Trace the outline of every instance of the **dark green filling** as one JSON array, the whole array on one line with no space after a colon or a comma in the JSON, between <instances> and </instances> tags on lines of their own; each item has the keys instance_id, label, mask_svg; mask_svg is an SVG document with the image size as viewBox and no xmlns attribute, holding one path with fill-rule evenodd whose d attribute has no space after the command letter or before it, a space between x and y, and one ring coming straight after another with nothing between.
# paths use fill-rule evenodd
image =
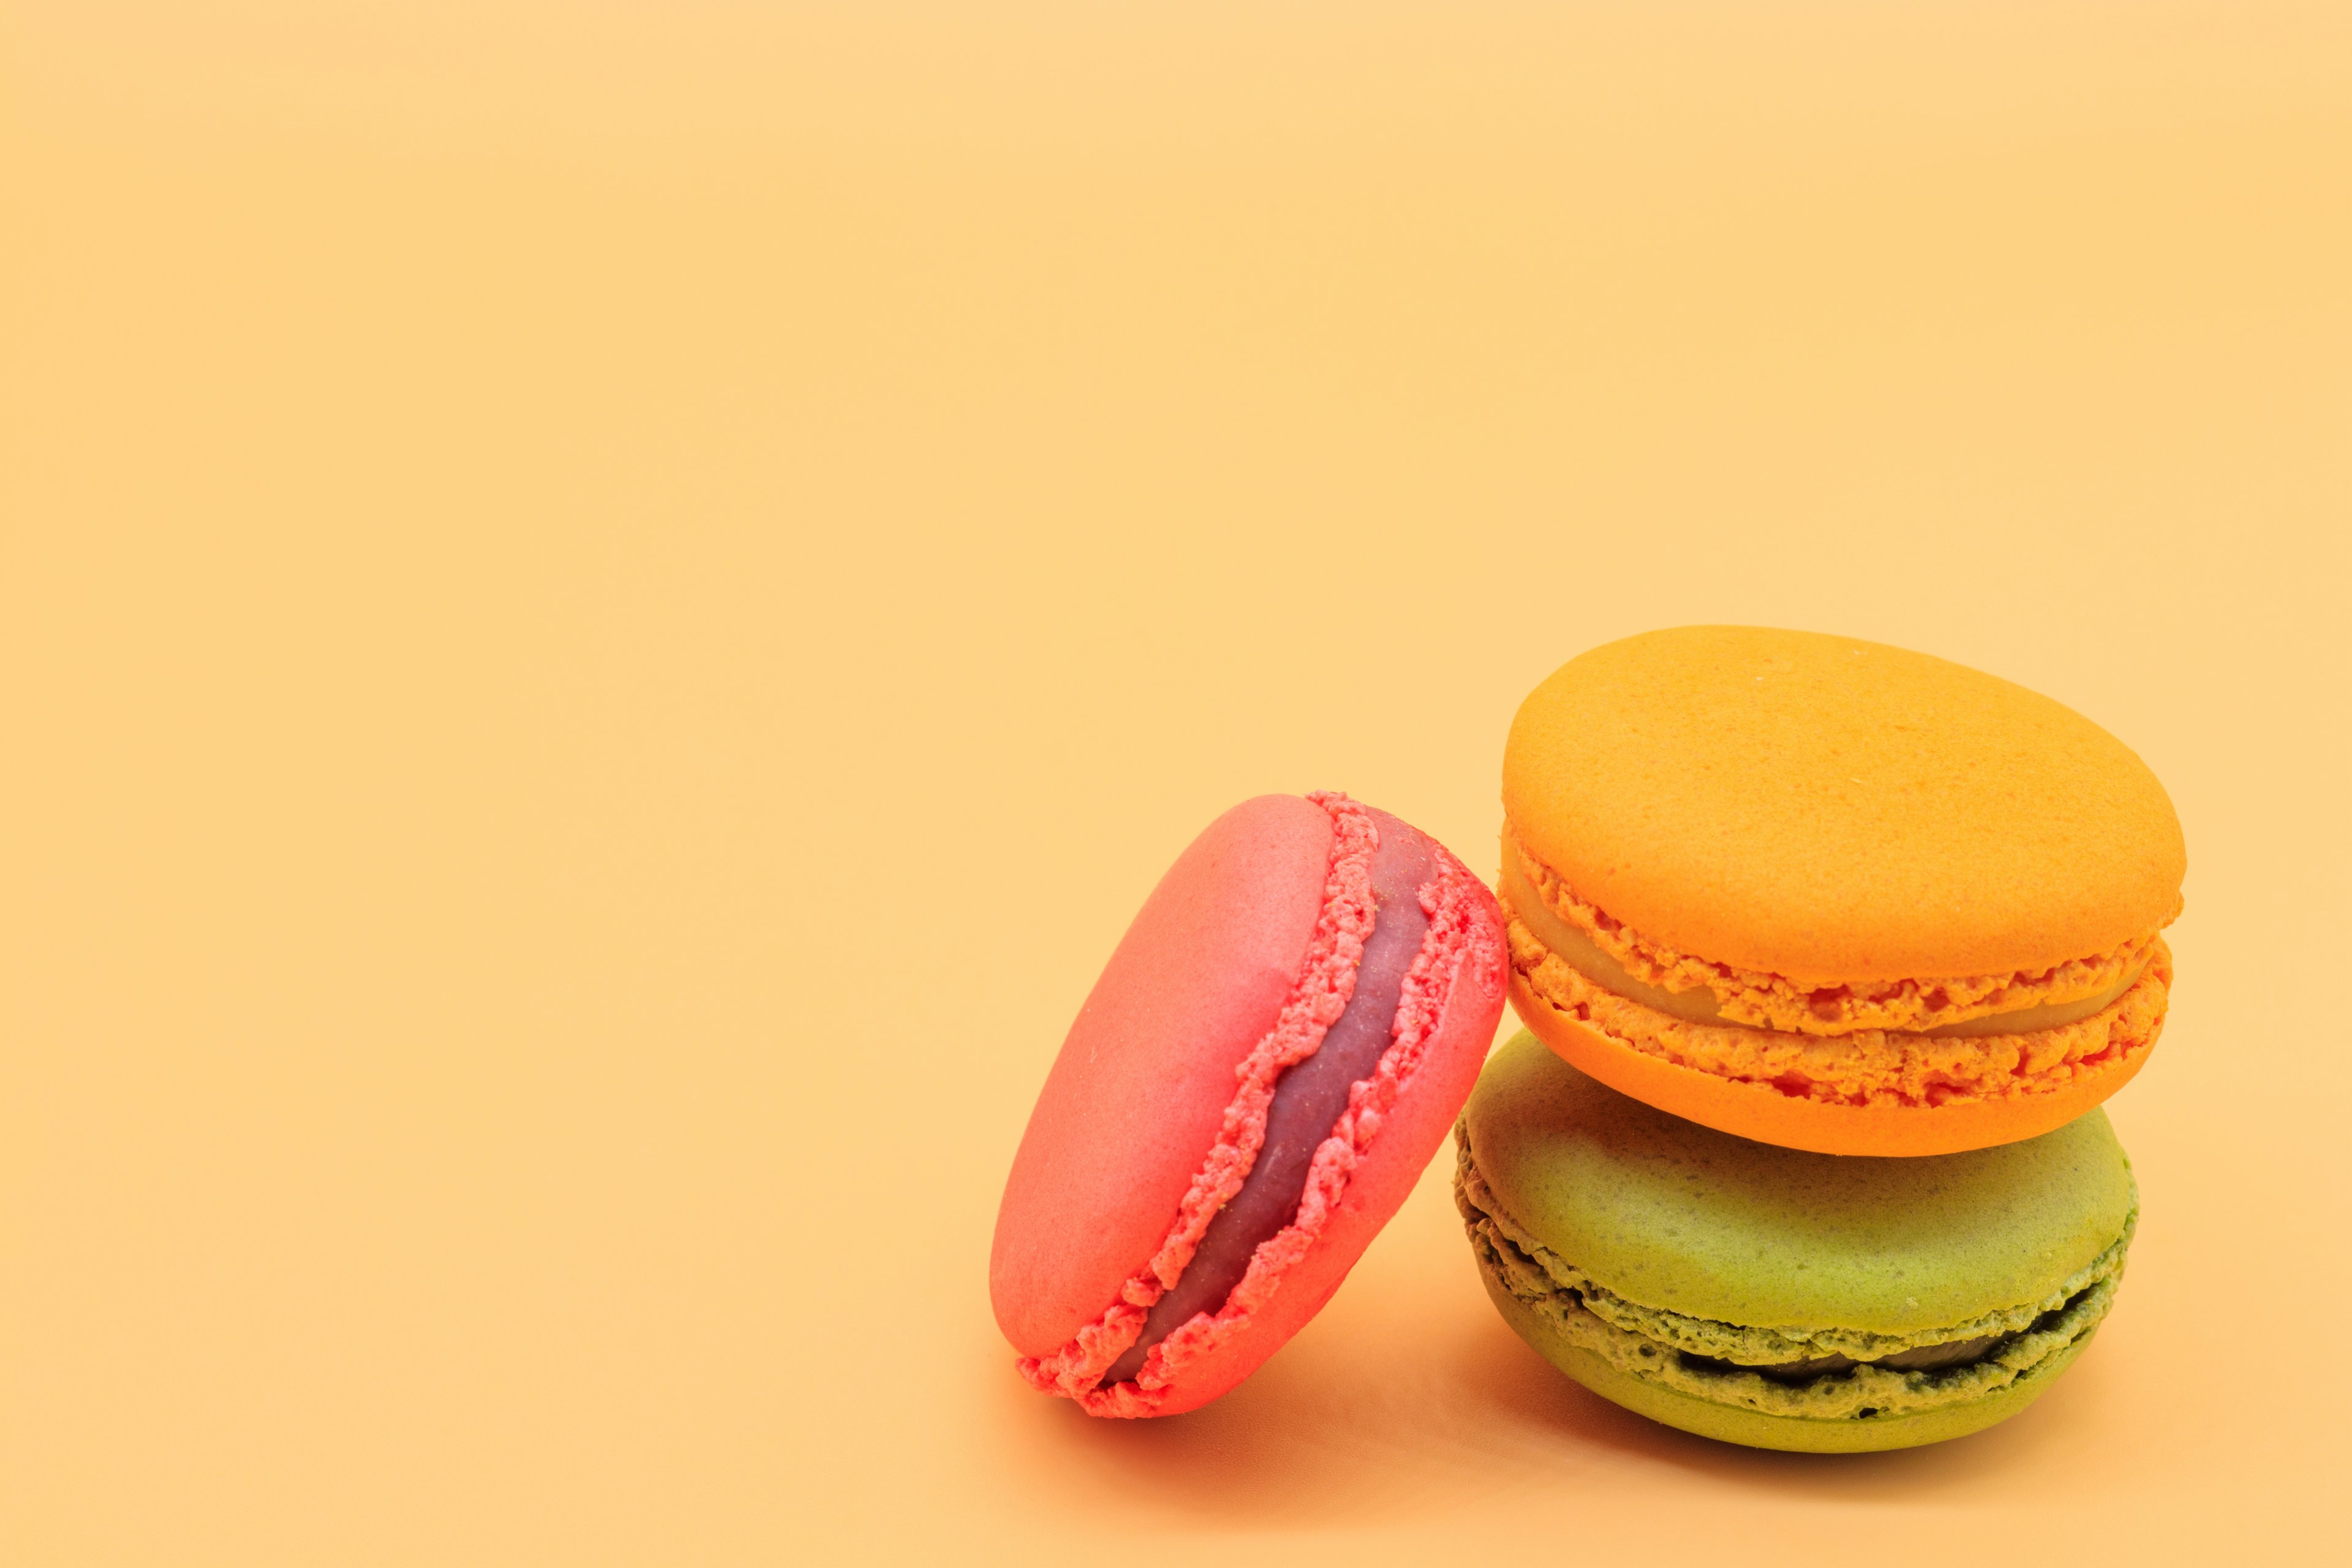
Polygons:
<instances>
[{"instance_id":1,"label":"dark green filling","mask_svg":"<svg viewBox=\"0 0 2352 1568\"><path fill-rule=\"evenodd\" d=\"M1755 1366L1689 1352L1676 1352L1682 1365L1696 1372L1719 1373L1751 1373L1784 1384L1800 1384L1815 1378L1848 1373L1864 1365L1899 1372L1937 1372L1969 1366L1992 1356L2021 1335L1981 1335L1907 1350L1864 1361L1840 1352ZM2053 1327L2088 1295L2088 1287L2062 1306L2042 1313L2024 1332L2044 1332Z\"/></svg>"}]
</instances>

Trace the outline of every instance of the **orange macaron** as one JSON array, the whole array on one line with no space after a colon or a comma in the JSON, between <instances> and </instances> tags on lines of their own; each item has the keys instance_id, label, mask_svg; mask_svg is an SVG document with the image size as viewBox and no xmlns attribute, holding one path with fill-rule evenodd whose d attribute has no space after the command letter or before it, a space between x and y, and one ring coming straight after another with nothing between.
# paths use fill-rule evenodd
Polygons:
<instances>
[{"instance_id":1,"label":"orange macaron","mask_svg":"<svg viewBox=\"0 0 2352 1568\"><path fill-rule=\"evenodd\" d=\"M1645 634L1591 650L1553 673L1520 706L1506 748L1500 895L1507 917L1514 1007L1552 1050L1610 1087L1688 1120L1765 1142L1837 1154L1935 1155L2032 1138L2072 1121L2115 1092L2141 1068L2162 1029L2172 968L2160 931L2179 915L2186 855L2176 813L2156 776L2125 744L2065 706L2007 681L1933 657L1850 638L1763 628L1703 626Z\"/></svg>"}]
</instances>

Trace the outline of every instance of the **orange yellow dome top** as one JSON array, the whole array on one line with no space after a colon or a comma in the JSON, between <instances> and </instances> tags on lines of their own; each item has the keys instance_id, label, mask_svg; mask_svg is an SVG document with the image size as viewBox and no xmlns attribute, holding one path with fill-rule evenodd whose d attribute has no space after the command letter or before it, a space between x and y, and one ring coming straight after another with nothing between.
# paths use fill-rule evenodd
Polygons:
<instances>
[{"instance_id":1,"label":"orange yellow dome top","mask_svg":"<svg viewBox=\"0 0 2352 1568\"><path fill-rule=\"evenodd\" d=\"M2159 930L2178 913L2186 856L2178 818L2162 786L2133 751L2071 709L2017 685L1942 659L1858 639L1765 628L1700 626L1643 634L1586 652L1546 679L1520 706L1506 748L1503 796L1510 827L1525 848L1610 920L1693 957L1823 986L1916 977L2032 973L2115 950Z\"/></svg>"}]
</instances>

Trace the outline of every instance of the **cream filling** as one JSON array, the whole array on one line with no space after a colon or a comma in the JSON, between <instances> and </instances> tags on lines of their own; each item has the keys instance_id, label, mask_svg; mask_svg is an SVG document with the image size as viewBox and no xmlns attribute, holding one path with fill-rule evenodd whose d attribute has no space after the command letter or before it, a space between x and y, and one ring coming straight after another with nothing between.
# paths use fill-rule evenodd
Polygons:
<instances>
[{"instance_id":1,"label":"cream filling","mask_svg":"<svg viewBox=\"0 0 2352 1568\"><path fill-rule=\"evenodd\" d=\"M1704 987L1675 992L1638 980L1580 929L1562 920L1535 890L1507 837L1502 857L1501 892L1506 904L1533 936L1595 985L1682 1021L1727 1027L1754 1027L1723 1020L1716 995ZM2116 1002L2139 980L2145 963L2115 985L2089 997L1998 1013L1921 1031L1884 1031L1889 1034L1913 1033L1930 1038L1974 1037L2033 1032L2060 1027L2093 1016Z\"/></svg>"}]
</instances>

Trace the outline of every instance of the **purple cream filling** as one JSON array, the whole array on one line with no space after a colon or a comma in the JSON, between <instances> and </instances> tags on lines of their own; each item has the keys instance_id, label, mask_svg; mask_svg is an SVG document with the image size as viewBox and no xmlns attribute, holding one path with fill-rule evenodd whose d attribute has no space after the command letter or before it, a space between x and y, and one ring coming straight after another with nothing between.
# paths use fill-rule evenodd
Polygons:
<instances>
[{"instance_id":1,"label":"purple cream filling","mask_svg":"<svg viewBox=\"0 0 2352 1568\"><path fill-rule=\"evenodd\" d=\"M1374 811L1380 839L1370 871L1376 909L1349 1003L1312 1055L1286 1068L1276 1084L1264 1142L1240 1190L1211 1221L1188 1267L1150 1311L1139 1339L1103 1376L1103 1387L1135 1377L1152 1346L1198 1313L1217 1311L1245 1275L1254 1251L1296 1217L1316 1149L1329 1136L1354 1084L1371 1076L1391 1042L1403 982L1419 952L1429 924L1418 895L1434 873L1433 846L1423 835L1391 816Z\"/></svg>"}]
</instances>

